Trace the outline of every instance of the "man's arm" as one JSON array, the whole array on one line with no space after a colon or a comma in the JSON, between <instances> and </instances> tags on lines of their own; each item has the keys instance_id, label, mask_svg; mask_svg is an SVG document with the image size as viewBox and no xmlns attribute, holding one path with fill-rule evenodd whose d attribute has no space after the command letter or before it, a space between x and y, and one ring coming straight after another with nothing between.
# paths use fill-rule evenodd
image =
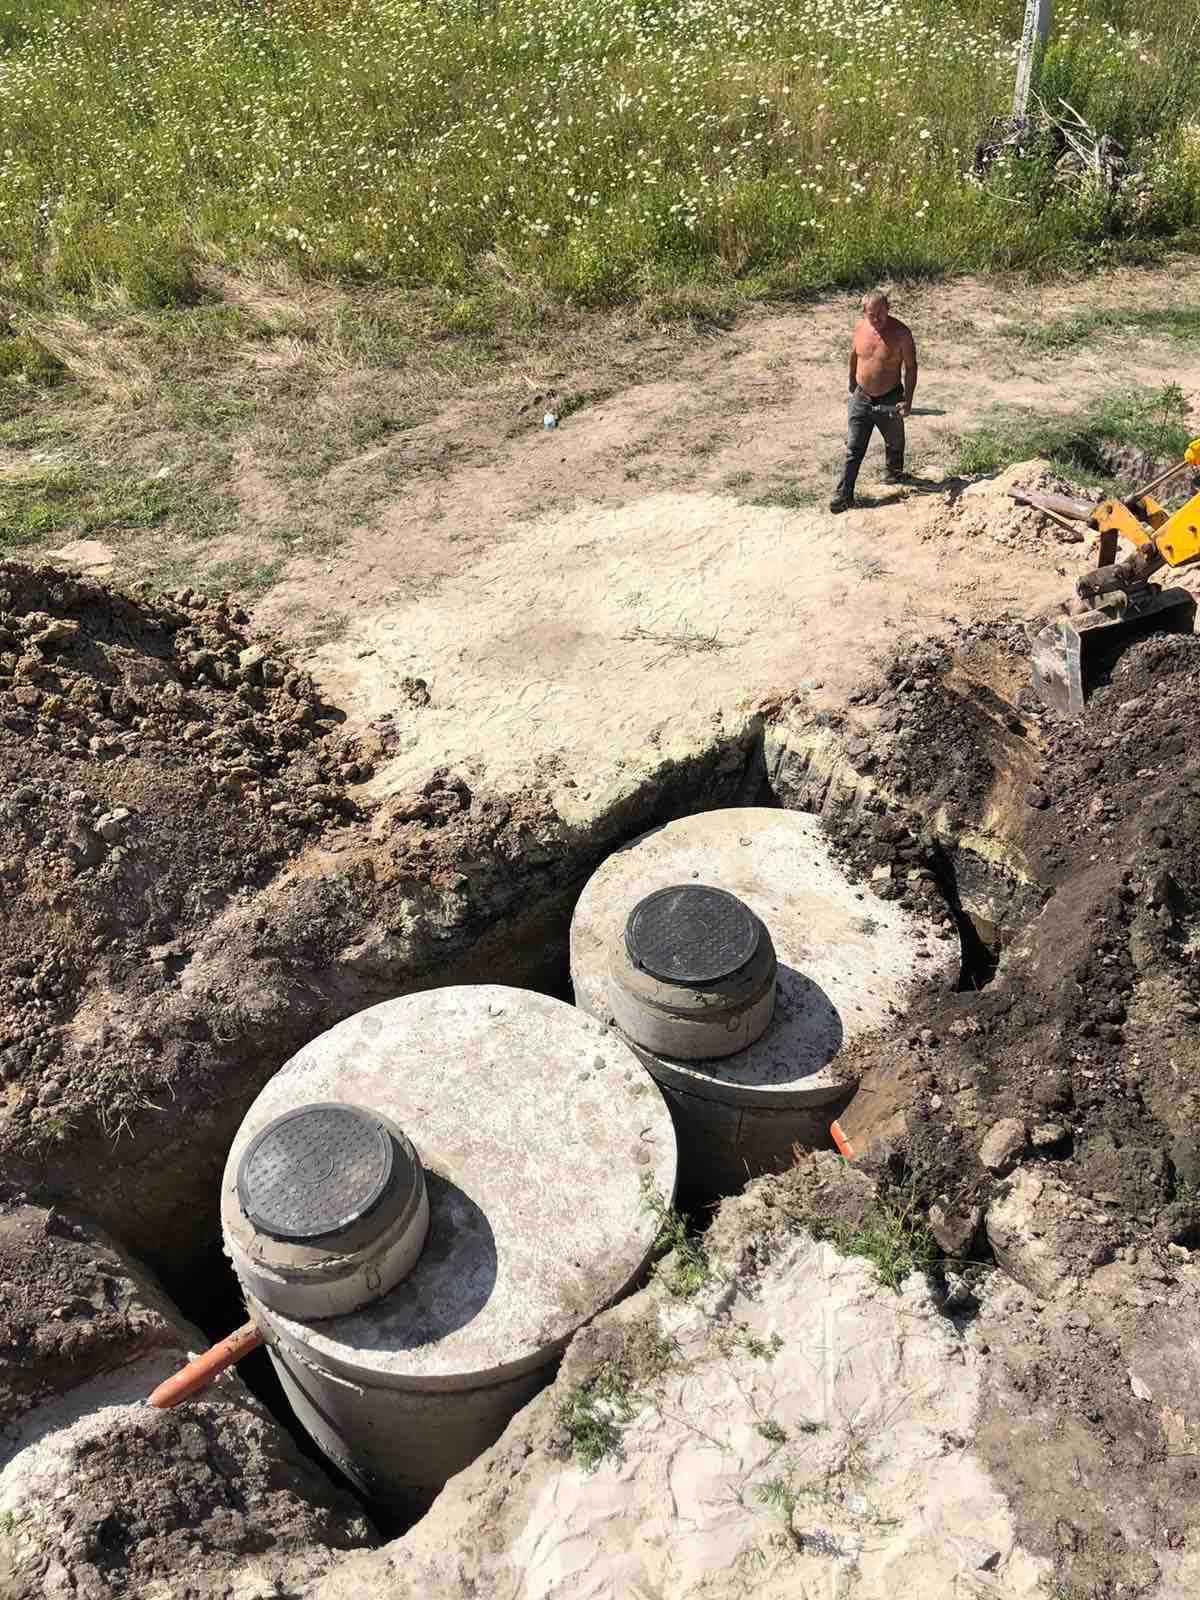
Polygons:
<instances>
[{"instance_id":1,"label":"man's arm","mask_svg":"<svg viewBox=\"0 0 1200 1600\"><path fill-rule=\"evenodd\" d=\"M852 343L849 359L849 393L854 394L857 384L857 371L858 355L855 345Z\"/></svg>"},{"instance_id":2,"label":"man's arm","mask_svg":"<svg viewBox=\"0 0 1200 1600\"><path fill-rule=\"evenodd\" d=\"M915 342L910 332L904 342L902 356L904 380L904 399L901 413L906 417L910 414L918 378L918 363Z\"/></svg>"}]
</instances>

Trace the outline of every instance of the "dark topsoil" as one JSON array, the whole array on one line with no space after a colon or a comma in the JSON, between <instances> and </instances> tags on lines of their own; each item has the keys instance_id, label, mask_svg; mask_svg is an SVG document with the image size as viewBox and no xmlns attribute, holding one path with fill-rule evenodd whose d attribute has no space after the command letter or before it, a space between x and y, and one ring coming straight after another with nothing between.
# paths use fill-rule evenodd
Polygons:
<instances>
[{"instance_id":1,"label":"dark topsoil","mask_svg":"<svg viewBox=\"0 0 1200 1600\"><path fill-rule=\"evenodd\" d=\"M115 1122L140 1099L132 1078L130 1040L107 1039L101 1022L94 1038L77 1038L67 1078L60 1071L66 1032L91 984L134 996L150 993L186 962L190 934L241 891L261 887L334 820L353 811L343 788L365 772L335 737L336 719L320 703L310 677L246 637L247 614L230 601L180 591L164 604L139 601L63 573L0 561L0 887L4 904L4 936L0 951L0 1078L7 1087L8 1138L53 1130L67 1111L94 1100Z\"/></svg>"},{"instance_id":2,"label":"dark topsoil","mask_svg":"<svg viewBox=\"0 0 1200 1600\"><path fill-rule=\"evenodd\" d=\"M878 795L829 822L851 866L883 897L910 893L914 850L928 857L952 898L986 835L1000 861L991 868L1002 932L999 968L970 967L959 992L925 991L891 1036L867 1042L857 1053L861 1087L840 1120L889 1211L937 1237L952 1314L970 1324L975 1284L992 1364L978 1435L1016 1510L1023 1543L1052 1562L1066 1593L1097 1600L1157 1592L1157 1546L1190 1550L1200 1537L1200 1456L1189 1443L1196 1380L1189 1351L1196 1290L1191 1251L1200 1246L1200 694L1200 637L1163 634L1125 645L1078 719L1047 714L1027 691L1028 644L1023 627L977 629L915 653L862 693L850 752ZM1050 1289L1004 1262L1034 1292L1015 1302L997 1298L986 1217L991 1201L1007 1202L1017 1170L1041 1197L1023 1216L1025 1262L1048 1250L1055 1263ZM1148 1405L1137 1392L1129 1351L1151 1349L1164 1375Z\"/></svg>"},{"instance_id":3,"label":"dark topsoil","mask_svg":"<svg viewBox=\"0 0 1200 1600\"><path fill-rule=\"evenodd\" d=\"M1200 901L1200 638L1162 634L1129 645L1077 720L1046 714L1022 685L1028 661L1024 631L1015 627L970 632L950 651L935 647L894 667L885 686L864 690L863 703L881 711L858 762L910 813L909 854L931 812L942 815L942 876L952 890L957 838L988 820L1030 882L1021 891L1029 915L1022 928L1007 929L999 972L980 989L924 996L889 1046L892 1078L910 1081L906 1169L927 1197L982 1195L994 1180L976 1158L988 1128L1004 1117L1024 1122L1032 1150L1077 1190L1177 1242L1200 1242L1200 1136L1200 955L1191 938ZM902 869L903 817L890 809L864 826L831 823L854 867L865 873L889 860ZM990 681L1009 678L1012 699L961 671L986 662ZM863 1065L878 1075L887 1070L868 1047ZM902 886L884 881L875 892L892 895Z\"/></svg>"}]
</instances>

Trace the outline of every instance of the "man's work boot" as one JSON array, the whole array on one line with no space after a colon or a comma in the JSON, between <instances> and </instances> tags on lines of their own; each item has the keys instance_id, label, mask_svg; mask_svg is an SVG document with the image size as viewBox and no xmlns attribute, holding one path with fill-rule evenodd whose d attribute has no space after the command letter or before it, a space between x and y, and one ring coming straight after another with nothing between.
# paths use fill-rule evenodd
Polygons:
<instances>
[{"instance_id":1,"label":"man's work boot","mask_svg":"<svg viewBox=\"0 0 1200 1600\"><path fill-rule=\"evenodd\" d=\"M853 496L837 495L830 503L830 511L834 514L840 514L852 508L854 504Z\"/></svg>"},{"instance_id":2,"label":"man's work boot","mask_svg":"<svg viewBox=\"0 0 1200 1600\"><path fill-rule=\"evenodd\" d=\"M914 481L913 475L902 468L894 469L890 468L885 471L885 483L892 485L910 484Z\"/></svg>"}]
</instances>

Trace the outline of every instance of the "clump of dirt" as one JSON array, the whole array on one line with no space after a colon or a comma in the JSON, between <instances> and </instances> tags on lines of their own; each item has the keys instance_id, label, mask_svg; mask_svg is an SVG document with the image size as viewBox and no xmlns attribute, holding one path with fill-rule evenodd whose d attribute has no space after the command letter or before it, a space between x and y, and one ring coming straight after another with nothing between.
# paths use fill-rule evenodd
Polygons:
<instances>
[{"instance_id":1,"label":"clump of dirt","mask_svg":"<svg viewBox=\"0 0 1200 1600\"><path fill-rule=\"evenodd\" d=\"M73 1017L85 979L101 971L112 988L153 988L186 963L191 934L241 890L261 886L327 826L355 812L345 787L368 772L336 732L336 720L320 702L312 678L275 649L247 635L248 616L235 603L182 590L163 603L131 599L101 584L53 570L2 561L0 581L0 874L5 899L6 943L0 963L0 1072L17 1118L47 1119L80 1087L78 1063L70 1084L55 1076L64 1028Z\"/></svg>"},{"instance_id":2,"label":"clump of dirt","mask_svg":"<svg viewBox=\"0 0 1200 1600\"><path fill-rule=\"evenodd\" d=\"M85 1228L61 1212L16 1204L0 1212L0 1278L6 1287L0 1306L0 1427L9 1428L30 1410L105 1371L116 1369L156 1349L170 1349L178 1343L175 1313L147 1274L135 1274L124 1256L97 1228Z\"/></svg>"},{"instance_id":3,"label":"clump of dirt","mask_svg":"<svg viewBox=\"0 0 1200 1600\"><path fill-rule=\"evenodd\" d=\"M1069 530L1034 508L1021 506L1008 498L1008 490L1019 487L1065 495L1075 499L1093 500L1094 495L1056 474L1046 464L1035 460L1012 465L996 475L951 491L932 506L919 536L926 541L950 538L973 541L983 539L1006 548L1043 549L1060 544L1082 544L1089 535L1083 523Z\"/></svg>"},{"instance_id":4,"label":"clump of dirt","mask_svg":"<svg viewBox=\"0 0 1200 1600\"><path fill-rule=\"evenodd\" d=\"M346 1495L333 1491L316 1467L299 1455L285 1433L251 1402L236 1406L210 1394L175 1412L122 1406L94 1412L52 1440L55 1460L30 1466L49 1493L35 1508L24 1503L8 1515L12 1533L0 1565L4 1594L14 1600L41 1600L45 1596L106 1600L116 1596L185 1594L198 1600L302 1593L341 1554L373 1543L370 1526Z\"/></svg>"}]
</instances>

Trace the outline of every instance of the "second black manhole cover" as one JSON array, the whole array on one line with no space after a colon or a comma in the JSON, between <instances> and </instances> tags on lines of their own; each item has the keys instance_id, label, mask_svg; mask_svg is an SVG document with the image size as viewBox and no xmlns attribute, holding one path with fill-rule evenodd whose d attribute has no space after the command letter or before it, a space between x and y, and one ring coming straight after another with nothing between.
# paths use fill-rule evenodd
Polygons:
<instances>
[{"instance_id":1,"label":"second black manhole cover","mask_svg":"<svg viewBox=\"0 0 1200 1600\"><path fill-rule=\"evenodd\" d=\"M392 1176L394 1161L392 1137L378 1119L355 1107L339 1104L313 1104L276 1118L253 1138L239 1164L237 1186L242 1209L256 1229L280 1240L298 1241L340 1232L361 1218L380 1200Z\"/></svg>"},{"instance_id":2,"label":"second black manhole cover","mask_svg":"<svg viewBox=\"0 0 1200 1600\"><path fill-rule=\"evenodd\" d=\"M755 914L730 892L704 885L690 884L661 889L642 899L630 914L625 931L626 948L633 964L663 981L694 985L717 981L729 976L747 964L758 948L761 926Z\"/></svg>"}]
</instances>

